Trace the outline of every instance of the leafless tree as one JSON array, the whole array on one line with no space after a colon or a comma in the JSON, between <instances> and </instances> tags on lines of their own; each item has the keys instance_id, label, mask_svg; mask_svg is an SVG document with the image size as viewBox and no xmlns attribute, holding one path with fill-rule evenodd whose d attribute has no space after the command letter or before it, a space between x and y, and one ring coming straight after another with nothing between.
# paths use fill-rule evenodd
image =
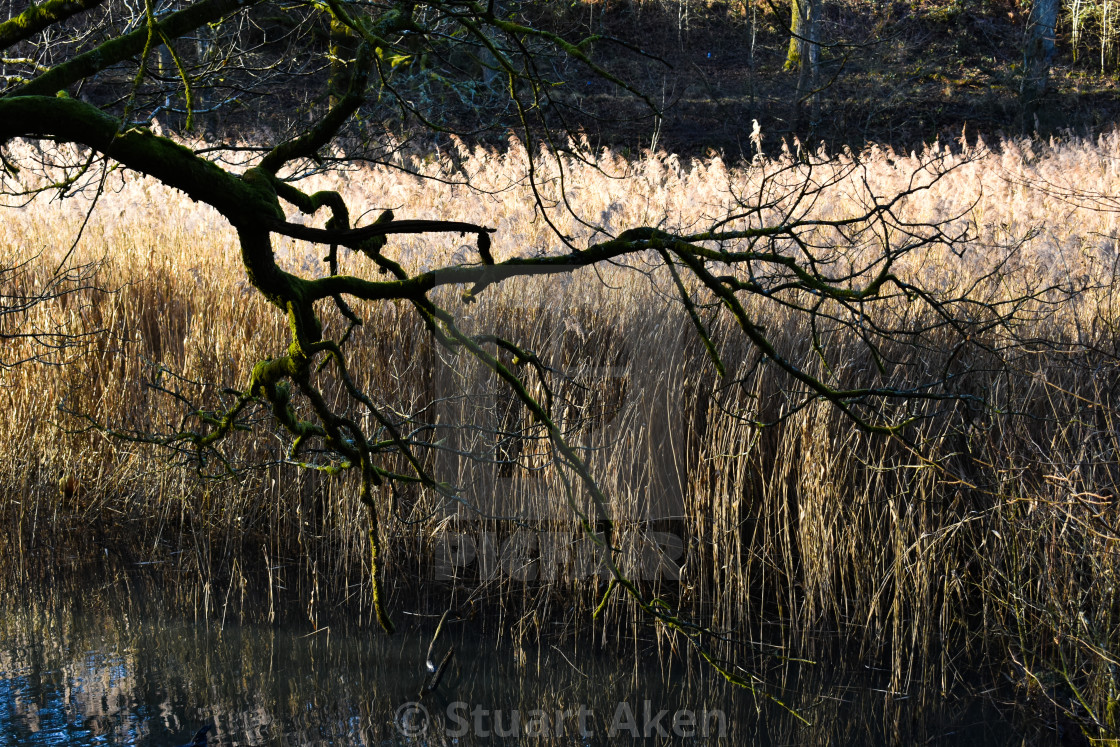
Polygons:
<instances>
[{"instance_id":1,"label":"leafless tree","mask_svg":"<svg viewBox=\"0 0 1120 747\"><path fill-rule=\"evenodd\" d=\"M380 158L385 121L428 133L483 127L501 106L519 122L530 154L567 147L567 106L560 77L574 67L629 91L627 83L588 56L589 47L637 49L620 40L571 40L521 21L513 3L475 2L365 2L275 3L262 0L184 0L132 3L115 0L48 0L38 5L9 4L11 17L0 25L5 81L0 98L0 144L6 144L7 190L15 194L36 164L14 163L12 144L21 139L81 145L82 160L37 165L66 172L48 186L65 191L109 162L145 175L213 207L237 230L246 279L290 322L290 345L260 362L223 412L197 411L184 429L151 439L194 455L200 464L220 462L222 444L263 406L289 441L288 459L311 468L358 475L367 516L376 615L385 630L393 630L383 592L381 523L389 511L381 486L419 484L453 502L463 499L456 487L430 471L430 454L444 447L426 424L403 417L378 392L359 389L348 366L349 331L363 321L356 304L395 301L411 306L440 347L483 364L547 435L551 456L564 478L571 507L600 548L612 579L608 591L622 590L649 616L679 633L730 680L750 686L751 678L708 652L710 632L643 592L618 564L609 501L582 453L560 426L555 401L560 376L523 344L489 332L466 331L441 299L444 289L462 286L461 303L468 303L510 278L562 275L580 268L616 264L661 277L678 298L719 375L725 374L715 320L747 340L758 353L756 365L778 367L790 382L788 403L775 418L825 399L867 430L899 435L933 403L983 402L982 393L969 391L964 367L972 350L998 355L998 331L1038 295L978 306L968 298L969 289L926 289L895 271L915 252L932 246L959 247L968 235L964 222L913 223L902 208L943 173L935 157L918 170L911 185L887 196L863 190L860 205L845 218L815 218L814 208L861 165L854 161L811 164L797 154L707 225L681 232L661 226L637 226L581 244L557 231L557 253L493 261L494 228L454 220L454 204L445 220L417 220L387 212L360 226L340 192L301 190L300 178L340 160ZM845 330L865 342L878 370L822 376L799 367L786 344L810 346L828 361L830 332L781 344L751 310L750 299L808 316L817 330ZM153 117L179 116L183 127L237 117L250 105L270 113L253 146L191 149L150 129ZM410 273L385 250L396 235L411 233L473 235L478 255L431 270ZM323 276L298 276L278 266L273 238L288 237L328 247ZM955 351L941 369L918 378L898 373L922 366L922 345ZM366 256L369 276L339 274L339 247ZM350 322L348 328L327 334L321 320L328 306ZM873 314L881 304L900 303L914 311L903 318ZM541 219L579 205L549 203L537 190ZM282 204L293 206L320 225L287 221ZM344 391L345 407L332 405L326 391ZM23 298L8 296L14 314ZM759 422L765 413L742 413Z\"/></svg>"}]
</instances>

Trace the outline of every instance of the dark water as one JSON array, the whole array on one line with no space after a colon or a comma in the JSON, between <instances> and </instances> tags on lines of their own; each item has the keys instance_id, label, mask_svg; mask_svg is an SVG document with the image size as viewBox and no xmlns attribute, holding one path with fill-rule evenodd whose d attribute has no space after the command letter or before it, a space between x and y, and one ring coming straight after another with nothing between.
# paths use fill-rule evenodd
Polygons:
<instances>
[{"instance_id":1,"label":"dark water","mask_svg":"<svg viewBox=\"0 0 1120 747\"><path fill-rule=\"evenodd\" d=\"M1006 744L1024 739L990 700L970 692L931 699L885 692L882 676L867 667L806 665L771 673L772 691L810 724L765 698L728 686L702 665L659 652L653 642L604 647L589 641L520 645L509 636L510 623L449 622L434 649L438 660L452 644L456 653L441 685L420 700L434 620L397 614L401 629L391 639L375 628L337 625L315 631L308 625L223 624L163 613L160 606L113 602L112 588L96 593L100 601L53 599L8 604L0 615L0 745L181 745L203 724L213 724L211 745L233 745L714 744Z\"/></svg>"}]
</instances>

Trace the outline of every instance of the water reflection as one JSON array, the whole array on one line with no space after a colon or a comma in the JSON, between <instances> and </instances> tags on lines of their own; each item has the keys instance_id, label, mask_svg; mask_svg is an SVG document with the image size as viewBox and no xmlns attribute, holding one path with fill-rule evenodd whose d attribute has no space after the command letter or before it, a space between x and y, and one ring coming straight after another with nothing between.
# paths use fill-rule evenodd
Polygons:
<instances>
[{"instance_id":1,"label":"water reflection","mask_svg":"<svg viewBox=\"0 0 1120 747\"><path fill-rule=\"evenodd\" d=\"M439 645L455 647L455 658L439 688L419 699L434 619L415 618L391 639L374 629L224 624L167 615L158 604L143 608L133 601L108 602L103 594L95 606L84 601L39 599L9 606L0 616L0 745L181 745L203 724L212 723L211 745L233 745L714 744L990 744L1022 739L987 700L964 694L946 699L901 698L884 692L872 669L818 665L785 672L785 687L772 690L810 722L808 726L774 703L728 686L707 670L685 661L668 663L649 646L631 641L619 649L590 642L519 644L509 638L508 627L464 620L451 622Z\"/></svg>"}]
</instances>

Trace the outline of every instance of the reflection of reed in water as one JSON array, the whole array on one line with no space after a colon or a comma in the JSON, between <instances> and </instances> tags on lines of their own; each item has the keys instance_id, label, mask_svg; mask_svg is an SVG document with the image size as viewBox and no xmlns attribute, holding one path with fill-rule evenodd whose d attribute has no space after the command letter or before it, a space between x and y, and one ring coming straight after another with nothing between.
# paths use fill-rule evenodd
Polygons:
<instances>
[{"instance_id":1,"label":"reflection of reed in water","mask_svg":"<svg viewBox=\"0 0 1120 747\"><path fill-rule=\"evenodd\" d=\"M163 598L134 579L100 588L98 606L90 608L79 598L29 600L0 609L0 732L27 746L63 743L76 747L100 744L180 745L186 725L207 724L189 745L199 747L217 730L223 744L261 745L402 744L393 716L402 704L418 701L417 663L436 671L422 700L431 718L430 737L457 726L456 714L473 724L475 709L482 713L482 729L511 726L511 713L519 712L523 727L537 710L555 727L558 712L574 713L585 707L594 736L587 745L609 744L607 732L622 703L642 727L647 701L652 712L687 709L700 713L719 710L726 714L727 737L709 744L864 744L919 743L931 734L957 729L964 736L958 744L1006 743L998 721L978 713L975 701L945 699L933 704L883 695L885 682L855 657L845 662L802 666L793 661L767 674L788 704L811 719L812 727L721 682L710 671L690 672L673 653L658 656L656 641L635 632L621 649L588 630L565 643L511 637L508 624L495 627L485 618L450 614L428 617L391 639L335 623L331 629L234 624L206 627ZM459 747L495 743L493 737L465 735ZM550 745L573 744L558 738L528 742Z\"/></svg>"}]
</instances>

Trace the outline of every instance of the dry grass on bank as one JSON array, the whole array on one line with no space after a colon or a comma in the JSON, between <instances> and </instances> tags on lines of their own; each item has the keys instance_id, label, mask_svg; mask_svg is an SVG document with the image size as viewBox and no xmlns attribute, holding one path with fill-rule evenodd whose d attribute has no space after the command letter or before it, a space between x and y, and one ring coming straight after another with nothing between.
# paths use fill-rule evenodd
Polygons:
<instances>
[{"instance_id":1,"label":"dry grass on bank","mask_svg":"<svg viewBox=\"0 0 1120 747\"><path fill-rule=\"evenodd\" d=\"M652 531L683 541L681 581L643 581L710 624L801 653L813 651L825 630L891 664L897 691L921 684L947 691L979 656L1021 684L1111 728L1120 606L1116 598L1117 474L1117 323L1115 290L1120 184L1120 134L1094 142L1000 143L993 153L978 145L940 154L955 169L904 208L916 219L971 227L974 237L963 257L933 249L909 259L904 271L930 289L973 287L976 297L998 302L1046 284L1087 287L1077 298L1022 320L1000 367L978 358L968 382L990 402L990 411L938 410L908 433L921 455L893 440L861 432L825 402L807 407L763 431L735 413L780 414L791 382L764 365L722 317L715 326L732 386L718 378L682 312L664 293L664 279L621 267L501 284L469 307L445 297L465 328L512 336L571 374L572 440L582 445L609 496L637 569ZM366 550L353 485L277 464L285 448L265 422L235 441L234 463L260 466L227 481L204 481L154 448L107 438L58 408L88 414L116 428L172 432L180 427L181 407L151 388L152 363L166 368L162 384L213 406L223 387L244 386L253 363L286 347L286 322L246 283L232 230L208 209L142 179L112 177L73 258L98 262L95 285L2 322L92 333L59 365L35 362L0 370L0 443L5 532L0 553L9 585L104 561L128 568L150 563L203 583L183 586L183 594L207 611L238 609L261 578L270 610L286 588L313 619L336 603L367 603ZM353 340L351 367L362 385L398 412L437 411L442 419L507 433L519 467L499 473L453 455L430 465L491 515L516 515L563 538L579 537L542 443L507 394L473 366L432 345L419 320L402 304L363 307L366 323ZM402 492L384 526L388 583L402 599L502 607L519 633L581 623L603 586L570 554L546 570L540 542L511 522L448 509L421 491ZM382 167L315 179L346 194L354 214L393 207L399 217L458 219L496 227L495 256L558 250L523 181L527 154L515 144L505 153L457 153L454 170L483 192ZM727 212L729 190L749 194L767 163L743 169L661 155L631 165L604 153L595 167L568 162L567 196L591 222L615 231L642 224L687 231ZM34 256L33 270L3 280L25 288L61 258L81 225L88 203L77 198L4 211L0 266ZM873 375L874 361L857 338L826 330L831 374L810 350L808 321L755 297L748 305L778 346L806 369L850 381ZM812 210L823 217L845 215L865 184L882 196L906 187L923 157L873 151ZM387 249L412 269L475 258L459 241L402 237ZM452 531L476 544L477 562L455 569L460 578L432 585ZM320 249L284 240L276 248L288 269L321 273ZM950 352L933 346L915 355L914 375L936 370ZM528 584L501 561L510 553L538 563ZM559 229L585 241L590 231L554 210ZM608 610L606 629L623 630L630 614L620 604ZM482 453L484 437L456 433L459 451ZM452 162L432 160L411 166L434 175ZM887 305L873 313L905 320L905 310ZM73 476L73 489L60 491L58 478Z\"/></svg>"}]
</instances>

